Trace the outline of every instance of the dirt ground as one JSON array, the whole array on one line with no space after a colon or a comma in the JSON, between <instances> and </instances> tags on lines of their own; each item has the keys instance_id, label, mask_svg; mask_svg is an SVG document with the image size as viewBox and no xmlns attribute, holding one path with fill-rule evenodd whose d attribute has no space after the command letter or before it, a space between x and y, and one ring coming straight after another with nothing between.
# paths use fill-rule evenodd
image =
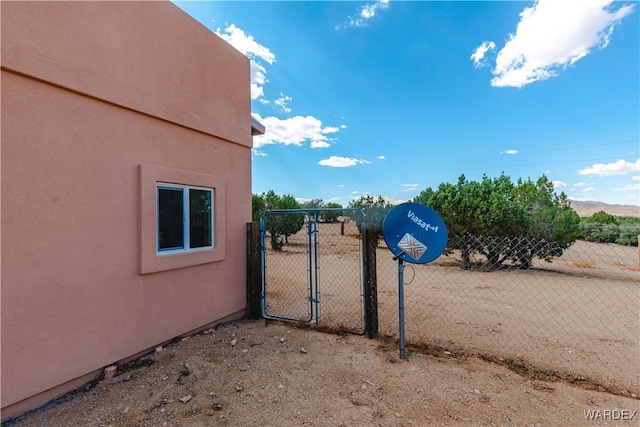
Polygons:
<instances>
[{"instance_id":1,"label":"dirt ground","mask_svg":"<svg viewBox=\"0 0 640 427\"><path fill-rule=\"evenodd\" d=\"M336 335L285 323L262 320L231 323L182 339L143 358L136 363L120 366L116 376L99 382L6 425L49 427L86 426L293 426L316 425L339 426L423 426L427 425L450 426L461 425L506 426L639 425L640 400L581 388L564 382L543 381L473 357L457 357L447 354L423 354L408 347L406 358L401 361L397 345L356 335Z\"/></svg>"},{"instance_id":2,"label":"dirt ground","mask_svg":"<svg viewBox=\"0 0 640 427\"><path fill-rule=\"evenodd\" d=\"M443 256L431 263L422 265L405 264L404 303L407 341L416 345L446 349L454 353L475 354L492 360L515 359L538 371L554 372L561 377L585 378L623 392L640 394L640 370L637 363L640 353L640 268L638 262L638 248L578 241L551 263L535 259L530 270L507 270L487 272L481 269L463 270L459 255ZM344 236L340 224L319 224L318 281L319 294L311 293L319 303L319 325L326 328L356 332L363 330L362 300L359 249L359 232L352 221L344 225ZM309 320L309 269L307 235L300 233L289 237L289 242L280 253L268 249L266 257L266 305L268 313L274 316ZM377 314L379 331L382 337L398 338L398 265L382 241L377 249Z\"/></svg>"},{"instance_id":3,"label":"dirt ground","mask_svg":"<svg viewBox=\"0 0 640 427\"><path fill-rule=\"evenodd\" d=\"M381 340L371 340L361 335L327 333L298 324L273 321L238 321L179 340L135 362L119 366L115 377L103 379L16 420L5 420L3 426L65 427L70 426L299 426L310 425L343 426L543 426L640 425L638 317L638 249L579 242L556 262L525 272L466 272L446 256L429 265L408 268L407 274L413 276L405 288L408 341L419 344L421 349L408 346L405 360L400 360L397 339L397 267L383 246L378 249L378 296ZM320 254L323 311L320 326L336 330L358 330L361 321L360 284L357 229L348 230L343 237L341 226L322 224ZM267 255L268 308L276 313L303 319L309 311L308 291L297 278L308 275L307 247L293 235L282 253ZM545 365L559 372L577 373L588 378L544 374ZM528 365L518 364L518 354Z\"/></svg>"}]
</instances>

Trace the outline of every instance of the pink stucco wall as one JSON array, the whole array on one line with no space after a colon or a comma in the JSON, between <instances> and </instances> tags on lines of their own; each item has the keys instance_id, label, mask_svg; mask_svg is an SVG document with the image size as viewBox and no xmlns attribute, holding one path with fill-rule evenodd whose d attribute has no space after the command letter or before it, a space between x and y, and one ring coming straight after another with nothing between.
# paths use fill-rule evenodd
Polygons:
<instances>
[{"instance_id":1,"label":"pink stucco wall","mask_svg":"<svg viewBox=\"0 0 640 427\"><path fill-rule=\"evenodd\" d=\"M1 317L2 418L41 404L101 368L221 319L242 316L246 305L246 223L251 220L251 134L249 60L170 3L160 2L2 2L1 220ZM150 209L146 169L179 177L199 177L220 187L216 194L216 255L168 264L149 270L142 269L143 253L154 236L144 224L155 223L155 212Z\"/></svg>"}]
</instances>

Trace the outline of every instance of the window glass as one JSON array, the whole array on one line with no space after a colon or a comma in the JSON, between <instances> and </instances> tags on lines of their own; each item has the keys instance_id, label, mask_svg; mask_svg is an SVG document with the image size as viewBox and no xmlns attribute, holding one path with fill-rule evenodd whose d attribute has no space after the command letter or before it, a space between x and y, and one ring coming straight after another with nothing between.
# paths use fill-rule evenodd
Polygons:
<instances>
[{"instance_id":1,"label":"window glass","mask_svg":"<svg viewBox=\"0 0 640 427\"><path fill-rule=\"evenodd\" d=\"M212 190L198 189L189 188L190 222L190 248L196 248L212 246L212 211L211 207L212 197Z\"/></svg>"},{"instance_id":2,"label":"window glass","mask_svg":"<svg viewBox=\"0 0 640 427\"><path fill-rule=\"evenodd\" d=\"M139 165L140 177L140 274L147 274L221 261L226 259L226 249L225 181L223 177L150 165Z\"/></svg>"},{"instance_id":3,"label":"window glass","mask_svg":"<svg viewBox=\"0 0 640 427\"><path fill-rule=\"evenodd\" d=\"M192 249L207 248L213 248L213 189L158 183L157 188L158 217L157 252L177 251L188 251Z\"/></svg>"},{"instance_id":4,"label":"window glass","mask_svg":"<svg viewBox=\"0 0 640 427\"><path fill-rule=\"evenodd\" d=\"M158 187L158 251L180 249L184 248L184 214L183 189L170 187Z\"/></svg>"}]
</instances>

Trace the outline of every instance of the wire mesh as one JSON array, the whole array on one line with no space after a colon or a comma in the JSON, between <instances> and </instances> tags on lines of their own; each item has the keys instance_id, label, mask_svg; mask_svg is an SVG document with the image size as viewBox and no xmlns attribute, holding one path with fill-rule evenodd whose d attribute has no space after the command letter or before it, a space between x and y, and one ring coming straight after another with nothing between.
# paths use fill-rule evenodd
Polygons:
<instances>
[{"instance_id":1,"label":"wire mesh","mask_svg":"<svg viewBox=\"0 0 640 427\"><path fill-rule=\"evenodd\" d=\"M346 209L342 210L326 209L306 212L303 227L297 232L286 237L281 248L277 250L270 244L271 237L267 229L263 238L264 288L265 317L283 318L308 322L313 322L316 326L357 333L362 333L364 329L362 286L362 241L358 226L364 220L361 211ZM268 212L269 216L300 214L299 211Z\"/></svg>"},{"instance_id":2,"label":"wire mesh","mask_svg":"<svg viewBox=\"0 0 640 427\"><path fill-rule=\"evenodd\" d=\"M309 321L313 318L313 304L311 258L312 254L310 220L309 214L303 213L276 212L278 213L264 213L261 221L262 239L263 293L263 310L265 317L275 317L292 320ZM285 226L289 223L301 221L299 230L294 235L280 235L281 230L286 230Z\"/></svg>"},{"instance_id":3,"label":"wire mesh","mask_svg":"<svg viewBox=\"0 0 640 427\"><path fill-rule=\"evenodd\" d=\"M405 264L404 275L405 337L409 348L416 347L453 354L474 354L489 360L512 362L529 370L575 381L583 380L625 393L640 393L640 254L637 247L580 241L565 249L543 241L516 239L481 239L463 237L458 240L451 239L444 255L429 264ZM323 222L313 213L310 227L290 236L280 252L266 247L266 294L271 312L289 314L298 300L307 304L297 318L309 317L322 327L358 333L363 331L362 264L362 242L358 222L345 215L335 222ZM393 255L380 238L376 252L377 298L377 324L380 337L398 339L398 262L393 260Z\"/></svg>"},{"instance_id":4,"label":"wire mesh","mask_svg":"<svg viewBox=\"0 0 640 427\"><path fill-rule=\"evenodd\" d=\"M625 392L637 393L640 388L640 280L639 254L637 247L579 241L564 251L544 241L520 241L517 246L512 239L485 241L466 237L450 243L449 248L457 247L430 264L405 266L405 334L408 343L448 352L474 353L492 360L511 360L541 372L567 378L589 380ZM377 259L379 331L383 335L396 338L398 331L398 285L397 264L388 248L378 247ZM487 247L499 247L499 255L485 251ZM513 252L513 247L520 248L521 253Z\"/></svg>"}]
</instances>

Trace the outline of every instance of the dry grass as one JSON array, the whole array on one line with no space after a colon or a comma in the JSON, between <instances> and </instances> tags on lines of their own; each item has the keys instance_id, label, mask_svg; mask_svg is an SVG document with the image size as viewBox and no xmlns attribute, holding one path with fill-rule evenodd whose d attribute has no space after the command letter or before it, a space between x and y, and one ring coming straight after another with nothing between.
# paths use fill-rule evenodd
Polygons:
<instances>
[{"instance_id":1,"label":"dry grass","mask_svg":"<svg viewBox=\"0 0 640 427\"><path fill-rule=\"evenodd\" d=\"M590 261L584 261L582 262L573 262L569 265L575 266L573 267L582 268L593 269L597 268L597 266L594 262Z\"/></svg>"}]
</instances>

